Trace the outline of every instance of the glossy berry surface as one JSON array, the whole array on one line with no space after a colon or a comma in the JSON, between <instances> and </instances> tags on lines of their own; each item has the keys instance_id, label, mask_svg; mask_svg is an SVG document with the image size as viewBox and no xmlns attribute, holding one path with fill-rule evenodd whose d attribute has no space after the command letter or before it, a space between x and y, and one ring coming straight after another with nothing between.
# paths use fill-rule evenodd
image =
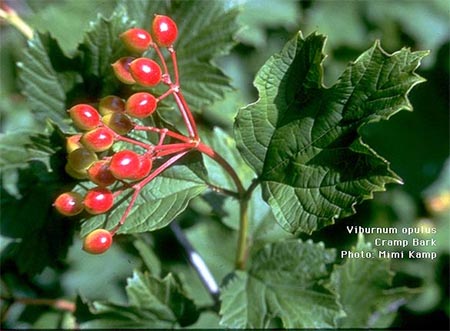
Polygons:
<instances>
[{"instance_id":1,"label":"glossy berry surface","mask_svg":"<svg viewBox=\"0 0 450 331\"><path fill-rule=\"evenodd\" d=\"M157 101L155 97L151 94L146 92L141 92L133 94L129 97L126 103L126 113L132 117L141 118L141 119L150 116L156 109L157 105Z\"/></svg>"},{"instance_id":2,"label":"glossy berry surface","mask_svg":"<svg viewBox=\"0 0 450 331\"><path fill-rule=\"evenodd\" d=\"M133 28L126 31L120 35L120 38L127 48L129 50L132 52L141 53L145 51L149 48L152 41L151 35L145 30L138 28Z\"/></svg>"},{"instance_id":3,"label":"glossy berry surface","mask_svg":"<svg viewBox=\"0 0 450 331\"><path fill-rule=\"evenodd\" d=\"M104 127L99 127L87 132L83 135L81 139L81 143L88 149L95 152L100 152L108 150L112 146L114 142L114 134L111 129Z\"/></svg>"},{"instance_id":4,"label":"glossy berry surface","mask_svg":"<svg viewBox=\"0 0 450 331\"><path fill-rule=\"evenodd\" d=\"M132 180L140 180L148 176L152 168L152 160L149 156L145 155L139 155L139 164L138 168L133 177Z\"/></svg>"},{"instance_id":5,"label":"glossy berry surface","mask_svg":"<svg viewBox=\"0 0 450 331\"><path fill-rule=\"evenodd\" d=\"M99 186L104 187L108 186L114 183L116 179L111 172L109 168L109 162L104 160L99 160L90 166L86 173L88 177L91 181Z\"/></svg>"},{"instance_id":6,"label":"glossy berry surface","mask_svg":"<svg viewBox=\"0 0 450 331\"><path fill-rule=\"evenodd\" d=\"M111 246L113 241L112 236L110 232L104 229L97 229L88 234L84 239L83 244L83 250L91 254L101 254L107 251Z\"/></svg>"},{"instance_id":7,"label":"glossy berry surface","mask_svg":"<svg viewBox=\"0 0 450 331\"><path fill-rule=\"evenodd\" d=\"M109 167L112 174L118 179L134 179L139 168L140 162L139 155L133 151L129 150L121 150L112 156Z\"/></svg>"},{"instance_id":8,"label":"glossy berry surface","mask_svg":"<svg viewBox=\"0 0 450 331\"><path fill-rule=\"evenodd\" d=\"M155 15L152 24L152 33L156 43L162 47L169 47L174 43L177 38L178 33L178 29L176 24L170 17L163 15Z\"/></svg>"},{"instance_id":9,"label":"glossy berry surface","mask_svg":"<svg viewBox=\"0 0 450 331\"><path fill-rule=\"evenodd\" d=\"M68 216L73 216L78 214L82 212L84 208L83 203L83 197L79 193L75 192L66 192L58 196L54 202L53 206L57 209L57 211L63 215Z\"/></svg>"},{"instance_id":10,"label":"glossy berry surface","mask_svg":"<svg viewBox=\"0 0 450 331\"><path fill-rule=\"evenodd\" d=\"M117 96L113 95L109 95L107 96L102 98L99 102L98 109L101 115L105 115L110 113L119 112L124 112L125 110L125 101L121 98Z\"/></svg>"},{"instance_id":11,"label":"glossy berry surface","mask_svg":"<svg viewBox=\"0 0 450 331\"><path fill-rule=\"evenodd\" d=\"M136 58L130 57L123 57L118 60L112 64L112 67L115 75L122 83L127 84L135 84L136 82L135 80L132 76L130 72L130 63Z\"/></svg>"},{"instance_id":12,"label":"glossy berry surface","mask_svg":"<svg viewBox=\"0 0 450 331\"><path fill-rule=\"evenodd\" d=\"M83 201L86 211L94 215L104 213L110 209L114 203L114 198L113 194L109 189L101 187L98 187L91 189L87 192Z\"/></svg>"},{"instance_id":13,"label":"glossy berry surface","mask_svg":"<svg viewBox=\"0 0 450 331\"><path fill-rule=\"evenodd\" d=\"M85 104L78 104L69 109L68 111L73 122L75 126L81 130L89 130L93 129L99 125L101 120L100 115L95 108L89 105Z\"/></svg>"},{"instance_id":14,"label":"glossy berry surface","mask_svg":"<svg viewBox=\"0 0 450 331\"><path fill-rule=\"evenodd\" d=\"M157 85L161 81L162 73L161 69L158 63L153 60L147 58L138 58L131 62L129 66L130 70L132 76L136 82L143 86L152 87Z\"/></svg>"},{"instance_id":15,"label":"glossy berry surface","mask_svg":"<svg viewBox=\"0 0 450 331\"><path fill-rule=\"evenodd\" d=\"M89 150L86 148L82 147L75 150L68 154L68 163L72 169L76 170L77 171L81 171L85 170L90 166L96 161L98 160L97 155L93 152Z\"/></svg>"},{"instance_id":16,"label":"glossy berry surface","mask_svg":"<svg viewBox=\"0 0 450 331\"><path fill-rule=\"evenodd\" d=\"M111 129L115 132L120 135L125 135L133 129L134 125L131 121L129 117L123 113L111 113L102 117L102 122Z\"/></svg>"}]
</instances>

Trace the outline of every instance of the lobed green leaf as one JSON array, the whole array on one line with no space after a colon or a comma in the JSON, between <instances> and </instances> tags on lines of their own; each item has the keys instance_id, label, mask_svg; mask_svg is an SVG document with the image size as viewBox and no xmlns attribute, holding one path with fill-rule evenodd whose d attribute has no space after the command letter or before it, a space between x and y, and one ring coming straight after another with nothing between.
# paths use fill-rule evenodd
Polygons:
<instances>
[{"instance_id":1,"label":"lobed green leaf","mask_svg":"<svg viewBox=\"0 0 450 331\"><path fill-rule=\"evenodd\" d=\"M184 326L194 323L197 319L199 314L192 300L186 296L185 291L181 282L170 273L163 280L145 273L135 271L132 278L128 278L126 289L128 300L128 305L97 301L85 303L81 302L77 305L78 315L82 328L119 327L126 328L172 328L176 325ZM90 312L85 312L87 307Z\"/></svg>"},{"instance_id":2,"label":"lobed green leaf","mask_svg":"<svg viewBox=\"0 0 450 331\"><path fill-rule=\"evenodd\" d=\"M304 242L300 240L288 240L267 245L254 254L248 272L237 271L222 289L221 296L222 304L220 313L222 326L230 328L264 328L270 326L276 319L280 319L284 328L331 328L336 326L337 318L344 315L334 294L323 287L320 282L327 274L326 265L334 261L334 251L325 249L323 244L314 244L310 241Z\"/></svg>"},{"instance_id":3,"label":"lobed green leaf","mask_svg":"<svg viewBox=\"0 0 450 331\"><path fill-rule=\"evenodd\" d=\"M371 198L374 191L384 190L385 184L401 182L398 176L391 171L387 162L363 142L359 132L360 128L370 122L386 119L403 109L412 110L407 95L413 86L424 80L413 72L427 52L412 52L406 48L391 55L384 53L378 42L350 65L333 87L325 88L322 84L322 66L325 37L315 34L310 35L305 40L300 32L295 38L287 43L282 52L271 57L261 69L254 81L260 95L258 101L240 110L235 125L238 147L245 159L257 173L262 186L264 200L268 202L278 222L288 231L294 233L305 232L310 233L332 223L338 218L354 213L354 205L365 199Z\"/></svg>"}]
</instances>

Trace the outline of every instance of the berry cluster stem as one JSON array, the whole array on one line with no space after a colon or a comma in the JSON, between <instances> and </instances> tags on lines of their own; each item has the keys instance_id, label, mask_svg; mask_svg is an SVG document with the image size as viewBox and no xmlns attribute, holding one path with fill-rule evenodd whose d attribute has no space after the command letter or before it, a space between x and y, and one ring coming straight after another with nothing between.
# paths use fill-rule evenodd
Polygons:
<instances>
[{"instance_id":1,"label":"berry cluster stem","mask_svg":"<svg viewBox=\"0 0 450 331\"><path fill-rule=\"evenodd\" d=\"M239 177L231 165L219 154L210 147L202 143L200 143L197 148L201 152L208 156L215 161L220 164L229 175L235 184L237 191L237 197L240 204L240 217L238 239L238 243L235 264L236 268L244 271L248 254L248 236L249 224L248 209L250 197L258 182L254 181L246 191Z\"/></svg>"}]
</instances>

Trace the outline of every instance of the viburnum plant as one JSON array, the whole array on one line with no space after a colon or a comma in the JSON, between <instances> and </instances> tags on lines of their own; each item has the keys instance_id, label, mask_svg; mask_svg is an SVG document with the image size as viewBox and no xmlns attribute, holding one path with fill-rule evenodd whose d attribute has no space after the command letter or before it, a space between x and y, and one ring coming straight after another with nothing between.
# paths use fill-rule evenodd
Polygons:
<instances>
[{"instance_id":1,"label":"viburnum plant","mask_svg":"<svg viewBox=\"0 0 450 331\"><path fill-rule=\"evenodd\" d=\"M234 120L233 135L222 128L209 128L202 116L203 110L221 99L230 88L229 80L212 60L227 52L234 43L237 11L224 9L217 1L200 2L180 1L167 8L158 2L142 9L138 2L121 3L108 20L100 16L74 54L61 49L52 37L34 33L18 67L24 93L33 106L36 118L46 124L46 132L17 140L28 149L23 158L47 165L43 182L32 189L51 193L45 203L54 209L36 226L42 235L59 233L58 241L41 240L41 249L53 253L43 261L36 252L30 264L18 262L21 272L33 274L64 258L74 232L81 237L83 251L96 255L100 264L116 244L124 244L115 236L126 235L135 238L134 247L142 256L144 267L127 280L127 304L80 296L69 308L79 328L165 327L290 328L383 327L390 325L398 302L412 294L406 288L392 288L392 273L387 259L338 259L336 250L309 238L312 233L356 212L354 207L391 183L401 183L401 179L389 168L389 163L362 140L361 129L369 123L388 119L402 109L413 110L407 95L413 87L424 80L414 72L427 52L403 49L392 54L386 53L377 42L348 66L334 86L323 86L324 36L314 32L305 38L300 32L262 66L253 82L259 95L258 100L238 110ZM199 292L197 282L162 263L141 235L156 233L169 225L211 297L205 299ZM187 230L176 223L190 203L194 209L209 211L192 213L206 220ZM361 235L353 251L375 252ZM30 241L19 242L14 256L24 251Z\"/></svg>"},{"instance_id":2,"label":"viburnum plant","mask_svg":"<svg viewBox=\"0 0 450 331\"><path fill-rule=\"evenodd\" d=\"M151 34L144 29L132 28L124 32L119 36L129 51L138 55L122 57L112 64L116 77L125 84L134 84L143 87L154 87L160 84L167 85L167 90L157 97L148 92L135 92L125 100L115 95L104 96L98 103L98 110L89 104L76 104L68 110L75 127L84 132L67 137L66 149L68 153L65 169L68 174L77 179L87 178L97 186L88 190L82 200L78 192L66 192L57 197L54 203L55 208L63 215L72 216L79 214L85 209L89 214L95 215L108 212L121 195L132 189L132 197L117 225L109 231L97 229L88 234L84 240L83 249L92 254L104 253L112 244L112 237L124 223L142 189L161 173L190 152L196 150L212 158L221 165L234 181L237 191L231 193L244 201L244 195L252 191L246 192L237 174L228 162L208 146L201 142L194 117L182 92L178 71L177 57L174 45L178 35L177 25L170 17L163 15L155 15L151 27ZM186 135L173 131L166 127L145 126L138 121L149 117L155 112L159 103L167 97L172 97L183 120L187 131ZM140 131L156 133L158 137L156 144L138 140L127 136L134 131ZM237 265L243 268L246 253L245 238L241 237ZM115 142L122 142L140 149L140 153L126 148L109 153ZM139 56L148 49L153 49L159 61ZM170 72L161 48L166 49L172 62L173 73ZM242 222L246 222L247 204L242 202ZM155 169L151 168L156 161L160 163Z\"/></svg>"}]
</instances>

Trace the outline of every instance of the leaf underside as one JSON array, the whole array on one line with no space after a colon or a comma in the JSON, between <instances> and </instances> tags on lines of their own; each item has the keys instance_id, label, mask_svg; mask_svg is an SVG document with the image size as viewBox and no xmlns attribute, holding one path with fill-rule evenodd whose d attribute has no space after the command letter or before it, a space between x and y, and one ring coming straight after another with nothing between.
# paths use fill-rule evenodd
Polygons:
<instances>
[{"instance_id":1,"label":"leaf underside","mask_svg":"<svg viewBox=\"0 0 450 331\"><path fill-rule=\"evenodd\" d=\"M332 223L337 219L354 213L354 205L373 196L373 192L384 190L387 183L401 183L400 179L389 167L389 163L363 142L359 130L367 123L388 118L402 109L413 110L406 96L413 86L425 80L413 72L427 52L413 52L403 49L391 55L385 53L377 42L348 67L334 86L327 88L322 85L322 66L325 37L317 34L310 35L305 40L300 32L296 38L287 43L283 50L269 59L259 72L254 83L259 92L259 100L240 110L235 123L235 132L239 149L245 159L257 173L263 189L263 198L268 202L281 226L293 233L305 232L310 233Z\"/></svg>"}]
</instances>

